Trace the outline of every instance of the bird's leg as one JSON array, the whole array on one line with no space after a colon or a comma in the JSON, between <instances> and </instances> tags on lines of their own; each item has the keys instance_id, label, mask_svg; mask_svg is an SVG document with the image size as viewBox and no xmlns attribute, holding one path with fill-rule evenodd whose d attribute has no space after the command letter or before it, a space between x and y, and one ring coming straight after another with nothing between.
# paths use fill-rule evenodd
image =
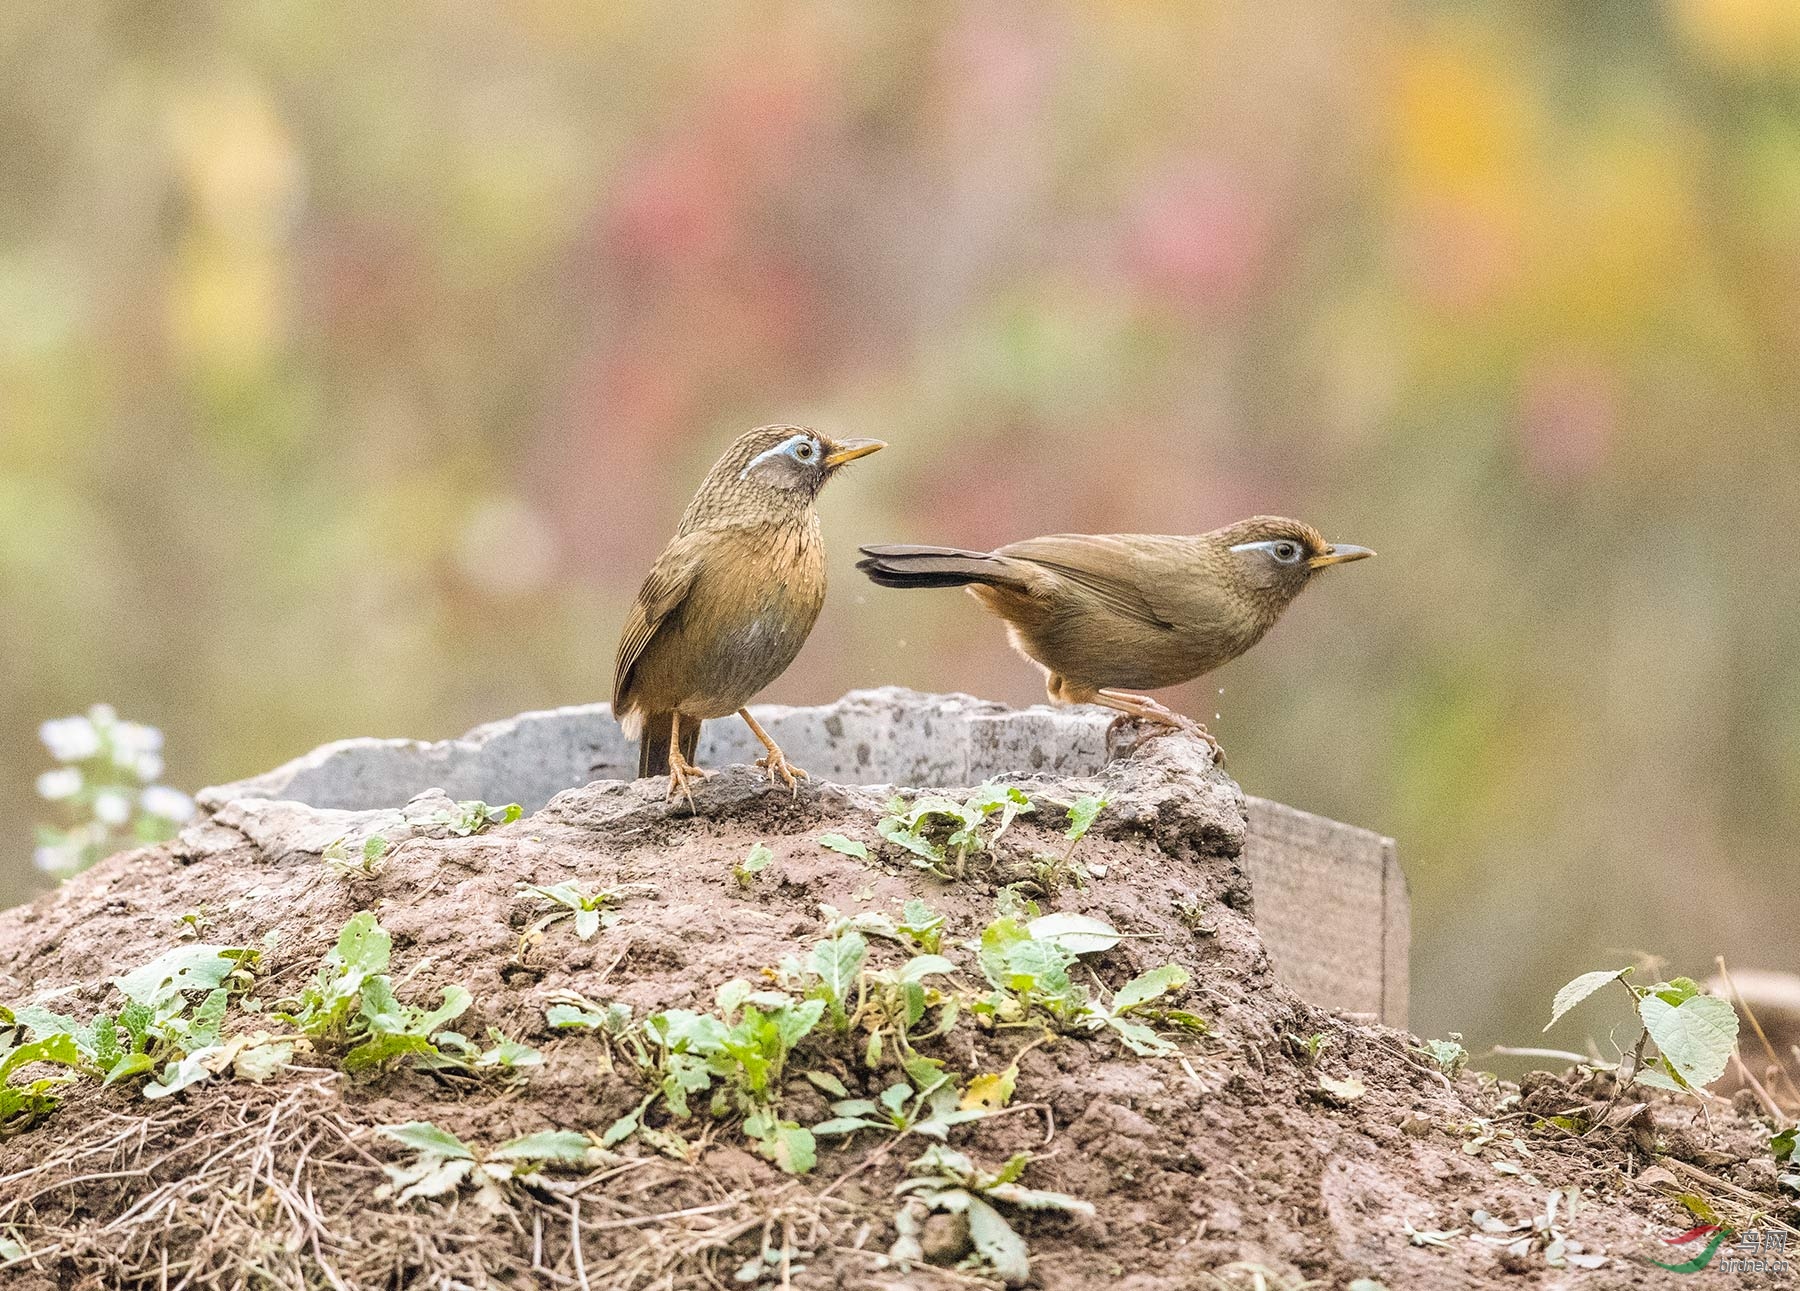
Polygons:
<instances>
[{"instance_id":1,"label":"bird's leg","mask_svg":"<svg viewBox=\"0 0 1800 1291\"><path fill-rule=\"evenodd\" d=\"M671 716L672 733L669 751L669 786L667 799L672 800L678 792L684 794L692 813L697 814L691 783L708 777L714 773L700 768L688 762L681 752L681 715L674 712Z\"/></svg>"},{"instance_id":2,"label":"bird's leg","mask_svg":"<svg viewBox=\"0 0 1800 1291\"><path fill-rule=\"evenodd\" d=\"M753 717L747 708L738 710L738 714L768 751L766 756L757 760L755 766L767 768L770 784L775 783L778 774L796 795L799 778L810 778L805 770L790 763L781 749Z\"/></svg>"},{"instance_id":3,"label":"bird's leg","mask_svg":"<svg viewBox=\"0 0 1800 1291\"><path fill-rule=\"evenodd\" d=\"M1092 702L1129 715L1183 731L1200 739L1208 745L1217 764L1224 765L1224 753L1217 740L1204 725L1170 709L1148 696L1106 688L1099 688L1093 692Z\"/></svg>"}]
</instances>

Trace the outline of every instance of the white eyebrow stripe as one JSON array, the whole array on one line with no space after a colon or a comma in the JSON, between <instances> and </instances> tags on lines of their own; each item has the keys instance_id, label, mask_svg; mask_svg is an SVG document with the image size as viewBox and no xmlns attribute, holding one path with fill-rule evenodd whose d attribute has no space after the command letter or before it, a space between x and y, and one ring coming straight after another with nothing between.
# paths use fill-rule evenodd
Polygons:
<instances>
[{"instance_id":1,"label":"white eyebrow stripe","mask_svg":"<svg viewBox=\"0 0 1800 1291\"><path fill-rule=\"evenodd\" d=\"M1244 543L1232 546L1229 550L1233 552L1241 552L1255 550L1273 551L1278 542L1286 540L1264 540Z\"/></svg>"},{"instance_id":2,"label":"white eyebrow stripe","mask_svg":"<svg viewBox=\"0 0 1800 1291\"><path fill-rule=\"evenodd\" d=\"M816 442L810 434L796 434L779 444L760 453L749 462L740 474L740 480L746 478L750 471L768 458L786 452L800 442Z\"/></svg>"}]
</instances>

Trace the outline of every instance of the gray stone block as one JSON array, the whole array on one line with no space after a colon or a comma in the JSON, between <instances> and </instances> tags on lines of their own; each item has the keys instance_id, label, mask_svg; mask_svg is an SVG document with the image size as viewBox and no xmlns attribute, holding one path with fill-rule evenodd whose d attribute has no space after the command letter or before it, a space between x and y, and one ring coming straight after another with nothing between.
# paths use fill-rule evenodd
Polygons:
<instances>
[{"instance_id":1,"label":"gray stone block","mask_svg":"<svg viewBox=\"0 0 1800 1291\"><path fill-rule=\"evenodd\" d=\"M1390 839L1256 798L1246 798L1247 832L1242 858L1253 889L1257 925L1280 978L1312 1003L1374 1016L1397 1027L1406 1025L1408 910L1405 882ZM1093 707L1012 709L965 695L928 695L891 687L850 693L837 703L819 707L756 706L756 717L796 763L824 782L913 788L970 786L994 778L1082 779L1096 776L1109 759L1107 736L1115 714ZM200 791L200 806L216 814L235 802L282 799L345 812L397 809L427 790L440 789L451 798L518 803L532 813L573 785L635 778L637 753L603 704L530 712L479 727L458 739L438 742L356 739L329 744L260 776ZM752 761L763 751L742 722L726 719L705 724L698 761L709 768Z\"/></svg>"}]
</instances>

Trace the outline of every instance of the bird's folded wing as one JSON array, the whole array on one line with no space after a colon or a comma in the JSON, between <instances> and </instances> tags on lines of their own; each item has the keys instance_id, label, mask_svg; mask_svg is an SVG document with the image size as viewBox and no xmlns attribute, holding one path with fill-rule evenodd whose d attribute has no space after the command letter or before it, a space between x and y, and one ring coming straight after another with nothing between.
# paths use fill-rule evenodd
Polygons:
<instances>
[{"instance_id":1,"label":"bird's folded wing","mask_svg":"<svg viewBox=\"0 0 1800 1291\"><path fill-rule=\"evenodd\" d=\"M675 537L658 558L642 585L624 626L616 658L613 702L616 715L624 706L632 668L659 627L689 594L700 568L704 547L710 536L703 530Z\"/></svg>"},{"instance_id":2,"label":"bird's folded wing","mask_svg":"<svg viewBox=\"0 0 1800 1291\"><path fill-rule=\"evenodd\" d=\"M1144 540L1141 536L1058 534L1016 542L999 549L993 554L1034 564L1082 588L1116 612L1157 628L1168 629L1175 625L1157 605L1155 591L1147 585L1140 568L1138 548Z\"/></svg>"}]
</instances>

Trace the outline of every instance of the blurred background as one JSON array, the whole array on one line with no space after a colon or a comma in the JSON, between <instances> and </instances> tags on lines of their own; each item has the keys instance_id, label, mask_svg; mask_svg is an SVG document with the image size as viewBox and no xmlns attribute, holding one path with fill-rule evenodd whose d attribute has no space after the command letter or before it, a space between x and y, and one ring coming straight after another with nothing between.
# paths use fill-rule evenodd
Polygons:
<instances>
[{"instance_id":1,"label":"blurred background","mask_svg":"<svg viewBox=\"0 0 1800 1291\"><path fill-rule=\"evenodd\" d=\"M968 597L877 593L850 570L858 542L921 540L979 547L1053 530L1201 531L1257 511L1295 514L1382 557L1323 580L1251 656L1164 699L1212 722L1247 790L1396 835L1414 889L1415 1028L1529 1045L1564 978L1656 951L1678 972L1796 963L1794 819L1800 808L1800 184L1800 7L1787 0L1296 3L517 3L296 6L223 0L0 6L0 795L0 904L49 884L32 862L43 723L102 701L167 733L165 779L184 790L249 774L344 735L448 736L517 710L605 699L620 620L708 463L740 429L780 419L891 441L823 499L834 590L809 647L767 699L810 703L885 682L1031 704L1042 685Z\"/></svg>"}]
</instances>

